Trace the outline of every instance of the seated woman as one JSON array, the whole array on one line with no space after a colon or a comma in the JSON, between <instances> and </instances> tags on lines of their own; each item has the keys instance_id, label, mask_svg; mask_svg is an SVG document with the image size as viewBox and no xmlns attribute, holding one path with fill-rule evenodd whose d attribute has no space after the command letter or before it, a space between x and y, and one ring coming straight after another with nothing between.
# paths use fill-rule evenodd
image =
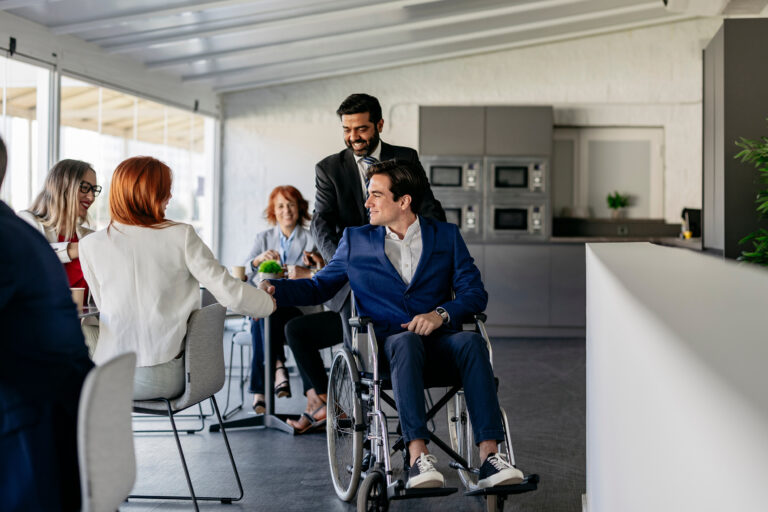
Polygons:
<instances>
[{"instance_id":1,"label":"seated woman","mask_svg":"<svg viewBox=\"0 0 768 512\"><path fill-rule=\"evenodd\" d=\"M312 235L301 223L309 220L308 203L296 188L287 185L277 187L271 192L265 212L266 220L275 227L258 233L252 249L245 264L247 277L254 285L258 284L258 268L264 261L273 260L289 267L289 278L299 278L310 277L311 273L309 269L300 265L323 265L322 257L316 252ZM285 342L284 327L289 320L302 315L302 311L295 307L277 308L270 318L270 348L271 358L270 365L275 367L274 392L279 397L291 397L289 376L284 365L285 357L283 346ZM251 326L253 352L250 391L254 393L253 408L258 413L265 413L265 405L263 326L261 321L252 321Z\"/></svg>"},{"instance_id":2,"label":"seated woman","mask_svg":"<svg viewBox=\"0 0 768 512\"><path fill-rule=\"evenodd\" d=\"M97 183L96 174L91 165L83 161L67 159L59 162L52 167L47 175L43 189L36 198L28 210L18 212L18 216L33 226L44 235L64 266L71 288L86 288L85 302L88 296L88 286L81 269L78 247L79 241L93 231L84 225L88 223L87 214L89 208L102 189Z\"/></svg>"},{"instance_id":3,"label":"seated woman","mask_svg":"<svg viewBox=\"0 0 768 512\"><path fill-rule=\"evenodd\" d=\"M200 285L206 286L221 304L241 313L256 317L269 315L275 308L273 300L265 293L234 278L217 261L191 225L165 219L165 211L171 196L172 175L169 167L153 157L134 157L123 161L114 172L109 194L111 222L107 228L94 233L80 243L80 258L84 274L100 312L98 341L93 360L99 364L119 354L134 350L138 356L134 385L134 399L171 398L181 395L185 387L183 358L187 321L191 313L200 307Z\"/></svg>"}]
</instances>

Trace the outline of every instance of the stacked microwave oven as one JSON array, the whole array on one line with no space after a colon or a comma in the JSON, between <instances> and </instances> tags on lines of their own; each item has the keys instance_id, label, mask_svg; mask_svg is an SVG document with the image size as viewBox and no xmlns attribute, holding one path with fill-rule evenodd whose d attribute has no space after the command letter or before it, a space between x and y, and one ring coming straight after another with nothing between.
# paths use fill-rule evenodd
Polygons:
<instances>
[{"instance_id":1,"label":"stacked microwave oven","mask_svg":"<svg viewBox=\"0 0 768 512\"><path fill-rule=\"evenodd\" d=\"M483 157L429 156L421 157L435 197L442 202L448 221L458 225L464 238L469 242L486 241L514 241L518 240L545 241L549 236L549 160L541 157Z\"/></svg>"}]
</instances>

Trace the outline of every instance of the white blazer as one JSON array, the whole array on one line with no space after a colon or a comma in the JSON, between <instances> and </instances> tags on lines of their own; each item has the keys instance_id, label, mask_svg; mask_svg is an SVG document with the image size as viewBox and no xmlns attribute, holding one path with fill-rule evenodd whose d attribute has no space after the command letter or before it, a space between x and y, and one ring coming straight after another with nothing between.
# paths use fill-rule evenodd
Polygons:
<instances>
[{"instance_id":1,"label":"white blazer","mask_svg":"<svg viewBox=\"0 0 768 512\"><path fill-rule=\"evenodd\" d=\"M62 263L69 263L71 260L67 252L67 246L70 242L58 242L58 234L53 227L46 227L41 223L40 218L35 215L31 212L27 210L17 212L18 216L37 229L48 241ZM75 230L79 241L94 231L82 225L78 225Z\"/></svg>"},{"instance_id":2,"label":"white blazer","mask_svg":"<svg viewBox=\"0 0 768 512\"><path fill-rule=\"evenodd\" d=\"M158 229L114 223L111 228L98 231L85 238L79 247L82 270L100 312L99 325L99 337L93 359L98 364L124 352L133 351L137 353L137 366L153 366L170 361L181 353L189 315L200 306L200 284L209 289L220 303L240 313L255 317L263 317L272 313L273 301L267 293L232 277L218 261L189 224L177 223Z\"/></svg>"}]
</instances>

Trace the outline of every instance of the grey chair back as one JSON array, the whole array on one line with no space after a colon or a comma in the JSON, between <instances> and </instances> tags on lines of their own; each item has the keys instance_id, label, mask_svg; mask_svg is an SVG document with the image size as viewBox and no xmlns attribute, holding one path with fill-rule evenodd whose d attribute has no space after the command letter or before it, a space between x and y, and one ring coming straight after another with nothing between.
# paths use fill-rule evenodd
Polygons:
<instances>
[{"instance_id":1,"label":"grey chair back","mask_svg":"<svg viewBox=\"0 0 768 512\"><path fill-rule=\"evenodd\" d=\"M212 396L223 387L225 379L225 369L223 347L224 324L226 309L219 304L212 304L192 313L189 318L185 343L185 362L186 386L183 394L170 401L172 409L176 411L181 410L196 404ZM138 413L142 409L160 411L166 411L166 406L163 402L155 401L134 401L134 408Z\"/></svg>"},{"instance_id":2,"label":"grey chair back","mask_svg":"<svg viewBox=\"0 0 768 512\"><path fill-rule=\"evenodd\" d=\"M134 484L136 471L131 415L133 384L136 356L132 352L118 356L91 370L84 381L79 403L77 432L79 469L81 486L82 511L87 512L113 511L118 509L130 492Z\"/></svg>"}]
</instances>

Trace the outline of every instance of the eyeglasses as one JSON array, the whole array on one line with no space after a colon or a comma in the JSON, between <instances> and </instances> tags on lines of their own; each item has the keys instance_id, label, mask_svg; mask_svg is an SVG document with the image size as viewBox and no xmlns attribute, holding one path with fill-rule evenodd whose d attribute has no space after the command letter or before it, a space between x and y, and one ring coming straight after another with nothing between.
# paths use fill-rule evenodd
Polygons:
<instances>
[{"instance_id":1,"label":"eyeglasses","mask_svg":"<svg viewBox=\"0 0 768 512\"><path fill-rule=\"evenodd\" d=\"M92 185L89 183L81 180L79 187L79 191L84 194L88 194L89 192L93 191L94 197L98 196L102 190L102 187L97 185Z\"/></svg>"}]
</instances>

